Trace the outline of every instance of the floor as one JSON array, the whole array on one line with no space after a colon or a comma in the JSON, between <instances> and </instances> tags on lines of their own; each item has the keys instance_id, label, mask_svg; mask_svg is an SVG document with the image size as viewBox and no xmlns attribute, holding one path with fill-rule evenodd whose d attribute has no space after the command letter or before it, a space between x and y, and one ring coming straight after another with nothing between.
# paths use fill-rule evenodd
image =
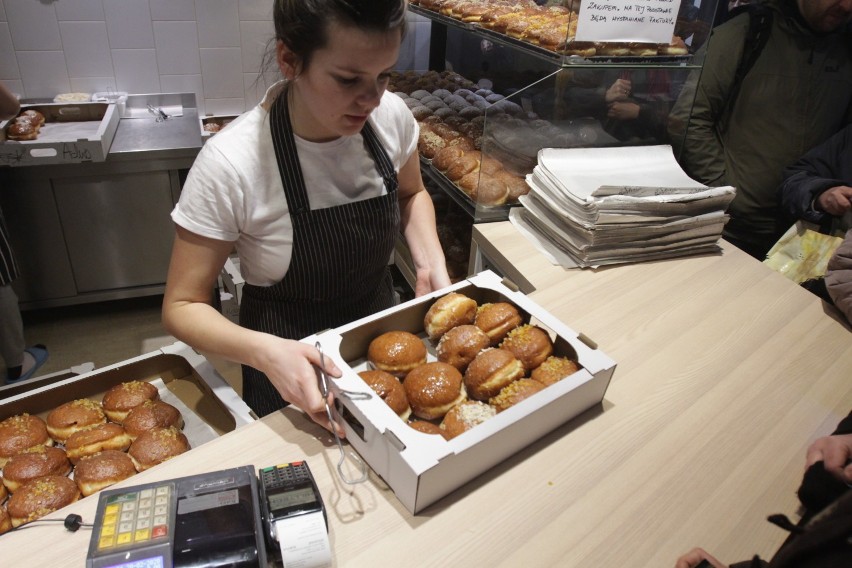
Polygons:
<instances>
[{"instance_id":1,"label":"floor","mask_svg":"<svg viewBox=\"0 0 852 568\"><path fill-rule=\"evenodd\" d=\"M162 328L160 316L162 296L154 296L56 308L23 311L22 316L27 344L42 343L48 348L49 358L36 375L44 375L58 372L90 362L97 369L157 350L177 341ZM218 371L240 392L238 365L210 359Z\"/></svg>"}]
</instances>

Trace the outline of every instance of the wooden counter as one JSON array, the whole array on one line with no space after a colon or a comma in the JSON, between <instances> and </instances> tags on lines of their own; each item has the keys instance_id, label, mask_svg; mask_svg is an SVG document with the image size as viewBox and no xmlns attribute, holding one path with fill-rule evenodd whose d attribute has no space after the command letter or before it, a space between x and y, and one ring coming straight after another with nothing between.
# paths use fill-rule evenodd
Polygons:
<instances>
[{"instance_id":1,"label":"wooden counter","mask_svg":"<svg viewBox=\"0 0 852 568\"><path fill-rule=\"evenodd\" d=\"M320 430L292 408L239 429L131 480L127 485L246 464L260 467L306 457L318 480L328 511L337 566L455 566L666 567L692 546L701 545L728 562L749 559L755 552L769 558L787 534L764 520L769 514L782 512L795 519L806 446L818 436L827 434L852 407L852 333L815 297L728 245L723 254L589 271L567 271L551 266L506 222L474 227L474 238L495 268L517 266L536 289L531 296L576 331L586 333L619 363L603 405L571 421L416 516L410 515L378 478L350 489L336 478L337 450ZM69 533L50 523L0 537L4 566L83 566L90 532ZM97 504L94 495L50 516L56 518L75 511L90 522Z\"/></svg>"}]
</instances>

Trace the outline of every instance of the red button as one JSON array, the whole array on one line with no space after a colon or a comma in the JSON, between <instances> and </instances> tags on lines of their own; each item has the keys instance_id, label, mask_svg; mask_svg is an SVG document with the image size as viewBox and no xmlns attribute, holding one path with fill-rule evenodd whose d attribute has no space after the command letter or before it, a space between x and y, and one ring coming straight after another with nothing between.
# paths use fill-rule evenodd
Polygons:
<instances>
[{"instance_id":1,"label":"red button","mask_svg":"<svg viewBox=\"0 0 852 568\"><path fill-rule=\"evenodd\" d=\"M152 528L152 538L156 538L166 536L168 531L166 525L158 525Z\"/></svg>"}]
</instances>

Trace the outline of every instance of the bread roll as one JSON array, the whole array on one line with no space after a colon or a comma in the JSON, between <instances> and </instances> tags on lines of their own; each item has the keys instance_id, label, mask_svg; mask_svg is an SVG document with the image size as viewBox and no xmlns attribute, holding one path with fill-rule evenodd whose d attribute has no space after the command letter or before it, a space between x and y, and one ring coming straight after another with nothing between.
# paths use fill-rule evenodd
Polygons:
<instances>
[{"instance_id":1,"label":"bread roll","mask_svg":"<svg viewBox=\"0 0 852 568\"><path fill-rule=\"evenodd\" d=\"M137 471L131 458L125 452L114 450L106 450L96 454L83 457L76 465L74 476L75 481L83 496L89 496L111 485L135 475Z\"/></svg>"},{"instance_id":2,"label":"bread roll","mask_svg":"<svg viewBox=\"0 0 852 568\"><path fill-rule=\"evenodd\" d=\"M174 427L168 428L156 428L143 432L134 440L127 452L137 471L142 472L189 450L190 446L186 436Z\"/></svg>"},{"instance_id":3,"label":"bread roll","mask_svg":"<svg viewBox=\"0 0 852 568\"><path fill-rule=\"evenodd\" d=\"M32 481L21 486L19 490L14 493L7 504L7 509L11 519L12 526L17 527L45 516L78 500L80 496L79 490L74 481L64 476L47 476Z\"/></svg>"},{"instance_id":4,"label":"bread roll","mask_svg":"<svg viewBox=\"0 0 852 568\"><path fill-rule=\"evenodd\" d=\"M454 327L445 333L439 341L436 350L438 360L452 365L463 373L481 350L489 346L490 341L488 336L478 327L469 324Z\"/></svg>"},{"instance_id":5,"label":"bread roll","mask_svg":"<svg viewBox=\"0 0 852 568\"><path fill-rule=\"evenodd\" d=\"M404 389L400 381L393 375L384 371L377 370L359 372L358 374L362 379L398 416L404 420L408 419L411 413L411 409Z\"/></svg>"},{"instance_id":6,"label":"bread roll","mask_svg":"<svg viewBox=\"0 0 852 568\"><path fill-rule=\"evenodd\" d=\"M464 375L464 383L469 396L475 400L486 401L495 396L505 387L514 381L524 376L524 368L522 363L509 351L497 348L491 348L483 351L470 363Z\"/></svg>"},{"instance_id":7,"label":"bread roll","mask_svg":"<svg viewBox=\"0 0 852 568\"><path fill-rule=\"evenodd\" d=\"M527 373L540 365L553 351L552 341L548 333L539 327L529 324L525 324L510 331L506 337L501 343L500 347L512 352L523 364Z\"/></svg>"},{"instance_id":8,"label":"bread roll","mask_svg":"<svg viewBox=\"0 0 852 568\"><path fill-rule=\"evenodd\" d=\"M96 424L105 423L106 417L100 404L90 399L78 399L61 405L50 412L46 418L47 430L54 439L63 443L75 432Z\"/></svg>"},{"instance_id":9,"label":"bread roll","mask_svg":"<svg viewBox=\"0 0 852 568\"><path fill-rule=\"evenodd\" d=\"M70 461L75 464L82 458L106 450L126 451L130 446L132 439L121 425L113 423L104 423L81 430L71 435L66 442L65 447L67 455Z\"/></svg>"},{"instance_id":10,"label":"bread roll","mask_svg":"<svg viewBox=\"0 0 852 568\"><path fill-rule=\"evenodd\" d=\"M413 414L419 418L427 420L440 419L454 406L462 402L467 398L462 375L456 368L448 364L440 362L432 362L420 366L408 373L403 383Z\"/></svg>"},{"instance_id":11,"label":"bread roll","mask_svg":"<svg viewBox=\"0 0 852 568\"><path fill-rule=\"evenodd\" d=\"M452 439L481 423L496 415L496 410L491 406L482 402L469 400L453 407L445 416L441 423L440 428L443 432L444 437L448 440Z\"/></svg>"},{"instance_id":12,"label":"bread roll","mask_svg":"<svg viewBox=\"0 0 852 568\"><path fill-rule=\"evenodd\" d=\"M157 388L151 383L144 381L134 381L136 380L121 383L112 387L104 394L102 402L104 411L106 415L111 421L119 423L123 422L130 410L148 400L156 400L160 397Z\"/></svg>"},{"instance_id":13,"label":"bread roll","mask_svg":"<svg viewBox=\"0 0 852 568\"><path fill-rule=\"evenodd\" d=\"M23 485L30 481L50 475L65 476L71 472L71 464L64 450L58 447L38 446L10 458L3 468L3 484L11 493L15 493Z\"/></svg>"},{"instance_id":14,"label":"bread roll","mask_svg":"<svg viewBox=\"0 0 852 568\"><path fill-rule=\"evenodd\" d=\"M546 386L549 386L578 371L580 367L577 362L564 357L550 356L536 368L532 372L530 378L539 382Z\"/></svg>"},{"instance_id":15,"label":"bread roll","mask_svg":"<svg viewBox=\"0 0 852 568\"><path fill-rule=\"evenodd\" d=\"M20 415L12 416L0 422L0 467L4 466L11 457L28 449L40 446L51 446L55 443L50 437L45 423L41 418L25 413Z\"/></svg>"},{"instance_id":16,"label":"bread roll","mask_svg":"<svg viewBox=\"0 0 852 568\"><path fill-rule=\"evenodd\" d=\"M431 340L437 340L445 333L454 327L473 323L478 305L476 301L460 293L452 292L435 301L428 310L424 318L424 329Z\"/></svg>"},{"instance_id":17,"label":"bread roll","mask_svg":"<svg viewBox=\"0 0 852 568\"><path fill-rule=\"evenodd\" d=\"M544 389L546 387L541 383L531 379L522 378L511 383L502 389L496 396L491 398L489 402L496 410L497 412L501 412Z\"/></svg>"},{"instance_id":18,"label":"bread roll","mask_svg":"<svg viewBox=\"0 0 852 568\"><path fill-rule=\"evenodd\" d=\"M515 306L506 302L483 303L477 310L474 322L476 326L486 333L489 338L491 345L498 345L512 329L514 329L523 323L522 317Z\"/></svg>"},{"instance_id":19,"label":"bread roll","mask_svg":"<svg viewBox=\"0 0 852 568\"><path fill-rule=\"evenodd\" d=\"M427 351L426 347L419 337L409 332L401 331L391 331L382 334L372 340L368 347L367 359L374 368L387 372L402 379L411 370L426 362Z\"/></svg>"},{"instance_id":20,"label":"bread roll","mask_svg":"<svg viewBox=\"0 0 852 568\"><path fill-rule=\"evenodd\" d=\"M173 406L161 400L148 400L130 410L122 424L127 434L131 440L135 440L143 432L156 428L174 427L182 430L184 423L180 411Z\"/></svg>"}]
</instances>

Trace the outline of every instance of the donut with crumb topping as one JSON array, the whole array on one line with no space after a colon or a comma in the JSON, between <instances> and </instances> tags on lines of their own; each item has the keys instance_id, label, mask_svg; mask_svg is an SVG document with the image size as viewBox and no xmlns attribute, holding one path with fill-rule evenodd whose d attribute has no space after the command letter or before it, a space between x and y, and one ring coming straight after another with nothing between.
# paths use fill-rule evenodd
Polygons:
<instances>
[{"instance_id":1,"label":"donut with crumb topping","mask_svg":"<svg viewBox=\"0 0 852 568\"><path fill-rule=\"evenodd\" d=\"M108 422L90 427L76 432L69 437L65 445L66 452L70 461L75 464L82 458L106 450L127 451L132 441L122 425Z\"/></svg>"},{"instance_id":2,"label":"donut with crumb topping","mask_svg":"<svg viewBox=\"0 0 852 568\"><path fill-rule=\"evenodd\" d=\"M539 366L553 351L553 343L548 333L538 326L528 324L524 324L510 331L499 346L513 353L522 363L526 371L529 372Z\"/></svg>"},{"instance_id":3,"label":"donut with crumb topping","mask_svg":"<svg viewBox=\"0 0 852 568\"><path fill-rule=\"evenodd\" d=\"M32 480L51 475L68 475L71 471L71 464L64 450L58 447L38 446L10 458L3 468L3 486L7 488L9 492L14 493L23 485Z\"/></svg>"},{"instance_id":4,"label":"donut with crumb topping","mask_svg":"<svg viewBox=\"0 0 852 568\"><path fill-rule=\"evenodd\" d=\"M4 466L11 457L28 449L39 446L54 446L54 441L49 434L45 422L39 417L24 413L24 414L12 416L0 422L0 467Z\"/></svg>"},{"instance_id":5,"label":"donut with crumb topping","mask_svg":"<svg viewBox=\"0 0 852 568\"><path fill-rule=\"evenodd\" d=\"M494 407L498 413L503 411L539 392L545 388L544 384L531 379L523 378L515 381L503 388L497 396L493 397L489 400L489 404Z\"/></svg>"},{"instance_id":6,"label":"donut with crumb topping","mask_svg":"<svg viewBox=\"0 0 852 568\"><path fill-rule=\"evenodd\" d=\"M549 386L571 375L580 369L579 363L566 357L550 356L536 368L532 372L530 376L533 380L537 380L546 386Z\"/></svg>"},{"instance_id":7,"label":"donut with crumb topping","mask_svg":"<svg viewBox=\"0 0 852 568\"><path fill-rule=\"evenodd\" d=\"M122 425L131 440L135 440L141 433L154 428L174 427L181 430L184 425L183 417L177 408L161 400L148 400L135 407L129 412Z\"/></svg>"},{"instance_id":8,"label":"donut with crumb topping","mask_svg":"<svg viewBox=\"0 0 852 568\"><path fill-rule=\"evenodd\" d=\"M494 407L479 401L469 400L452 408L445 416L441 423L440 428L445 438L450 440L493 417L497 414Z\"/></svg>"},{"instance_id":9,"label":"donut with crumb topping","mask_svg":"<svg viewBox=\"0 0 852 568\"><path fill-rule=\"evenodd\" d=\"M510 331L523 323L523 319L518 310L515 306L507 302L495 302L482 304L478 309L473 323L488 335L491 345L498 345L506 336Z\"/></svg>"},{"instance_id":10,"label":"donut with crumb topping","mask_svg":"<svg viewBox=\"0 0 852 568\"><path fill-rule=\"evenodd\" d=\"M142 433L136 438L127 452L138 472L144 471L190 450L190 445L185 435L173 426L169 428L155 428Z\"/></svg>"},{"instance_id":11,"label":"donut with crumb topping","mask_svg":"<svg viewBox=\"0 0 852 568\"><path fill-rule=\"evenodd\" d=\"M5 506L0 506L0 534L7 532L13 528L12 526L11 519L7 511Z\"/></svg>"},{"instance_id":12,"label":"donut with crumb topping","mask_svg":"<svg viewBox=\"0 0 852 568\"><path fill-rule=\"evenodd\" d=\"M137 473L133 462L127 454L121 451L113 450L107 450L96 454L83 457L76 466L74 476L75 481L83 496L89 496L103 489L130 477Z\"/></svg>"},{"instance_id":13,"label":"donut with crumb topping","mask_svg":"<svg viewBox=\"0 0 852 568\"><path fill-rule=\"evenodd\" d=\"M12 526L17 527L45 516L78 500L80 496L79 490L74 481L65 476L47 476L28 482L12 495L7 505L7 509L11 519Z\"/></svg>"},{"instance_id":14,"label":"donut with crumb topping","mask_svg":"<svg viewBox=\"0 0 852 568\"><path fill-rule=\"evenodd\" d=\"M46 419L47 429L53 439L63 443L75 432L97 424L107 422L106 416L100 403L89 399L77 399L61 405L50 412Z\"/></svg>"},{"instance_id":15,"label":"donut with crumb topping","mask_svg":"<svg viewBox=\"0 0 852 568\"><path fill-rule=\"evenodd\" d=\"M123 422L130 410L148 400L156 400L160 397L157 388L149 382L136 380L121 383L112 387L104 394L102 402L104 411L109 420L119 423Z\"/></svg>"}]
</instances>

